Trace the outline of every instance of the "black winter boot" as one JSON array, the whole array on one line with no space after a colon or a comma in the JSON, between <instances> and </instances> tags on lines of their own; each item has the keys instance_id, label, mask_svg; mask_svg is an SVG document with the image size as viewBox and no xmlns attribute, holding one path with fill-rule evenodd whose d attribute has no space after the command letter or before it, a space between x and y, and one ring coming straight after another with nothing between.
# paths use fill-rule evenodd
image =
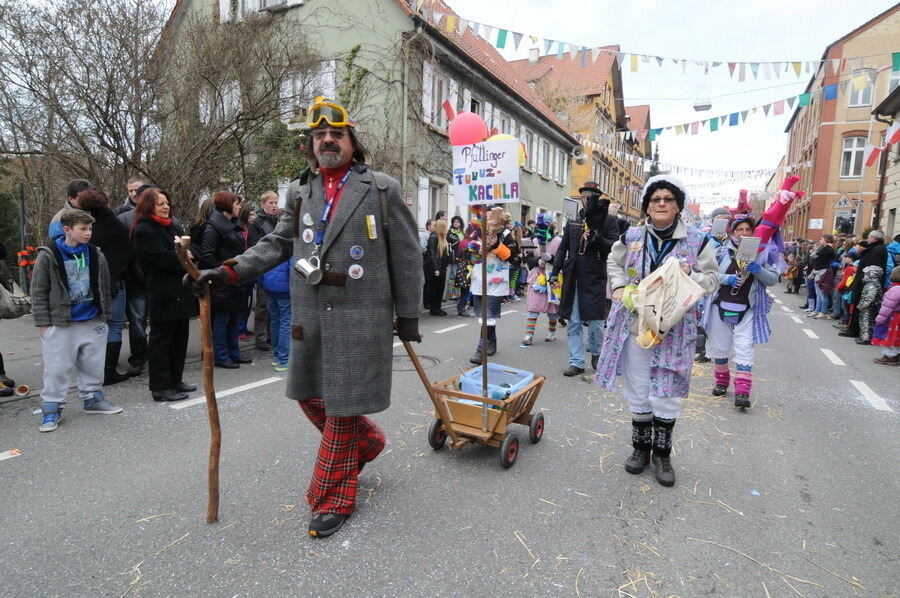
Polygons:
<instances>
[{"instance_id":1,"label":"black winter boot","mask_svg":"<svg viewBox=\"0 0 900 598\"><path fill-rule=\"evenodd\" d=\"M652 444L652 438L653 426L652 421L638 421L632 420L632 443L634 450L631 456L625 461L624 466L626 471L633 474L638 474L642 472L649 463Z\"/></svg>"},{"instance_id":2,"label":"black winter boot","mask_svg":"<svg viewBox=\"0 0 900 598\"><path fill-rule=\"evenodd\" d=\"M106 354L103 386L112 385L129 379L128 375L119 374L116 369L119 357L122 342L108 342L106 346Z\"/></svg>"},{"instance_id":3,"label":"black winter boot","mask_svg":"<svg viewBox=\"0 0 900 598\"><path fill-rule=\"evenodd\" d=\"M474 355L469 360L471 364L481 365L483 360L482 353L483 343L483 339L479 339L477 348Z\"/></svg>"},{"instance_id":4,"label":"black winter boot","mask_svg":"<svg viewBox=\"0 0 900 598\"><path fill-rule=\"evenodd\" d=\"M653 451L652 460L655 470L655 476L657 480L661 485L669 487L673 486L675 482L675 473L671 463L670 457L672 444L672 434L675 422L674 420L670 421L661 420L655 417L653 418Z\"/></svg>"}]
</instances>

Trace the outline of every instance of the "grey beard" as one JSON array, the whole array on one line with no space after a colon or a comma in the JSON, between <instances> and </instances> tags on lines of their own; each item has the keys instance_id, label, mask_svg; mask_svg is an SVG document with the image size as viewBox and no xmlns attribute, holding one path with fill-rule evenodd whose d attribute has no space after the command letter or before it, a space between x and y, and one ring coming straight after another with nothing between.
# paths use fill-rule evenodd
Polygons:
<instances>
[{"instance_id":1,"label":"grey beard","mask_svg":"<svg viewBox=\"0 0 900 598\"><path fill-rule=\"evenodd\" d=\"M343 165L346 161L340 154L329 152L322 152L321 155L317 155L316 158L320 166L331 169L337 168Z\"/></svg>"}]
</instances>

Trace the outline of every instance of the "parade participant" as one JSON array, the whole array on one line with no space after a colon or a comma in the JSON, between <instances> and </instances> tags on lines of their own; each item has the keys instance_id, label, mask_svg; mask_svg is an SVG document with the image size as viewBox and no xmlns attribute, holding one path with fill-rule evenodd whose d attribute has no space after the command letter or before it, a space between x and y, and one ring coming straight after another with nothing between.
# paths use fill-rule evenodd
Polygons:
<instances>
[{"instance_id":1,"label":"parade participant","mask_svg":"<svg viewBox=\"0 0 900 598\"><path fill-rule=\"evenodd\" d=\"M369 167L354 122L343 107L318 97L308 111L307 169L289 186L285 211L274 231L225 266L203 271L195 284L187 277L185 285L240 284L257 277L289 258L295 263L291 277L292 328L287 396L299 402L299 406L322 435L314 471L306 496L312 512L309 535L323 538L337 532L354 510L360 470L380 453L385 443L384 433L365 415L383 411L390 405L393 340L392 324L396 312L396 329L401 341L418 341L418 307L422 285L421 257L414 218L403 201L398 181Z\"/></svg>"},{"instance_id":2,"label":"parade participant","mask_svg":"<svg viewBox=\"0 0 900 598\"><path fill-rule=\"evenodd\" d=\"M656 478L661 485L672 486L676 480L670 457L674 424L681 413L681 403L689 389L698 317L696 309L689 310L681 321L655 346L644 350L637 342L637 315L622 304L625 285L637 284L661 265L669 255L679 259L685 272L709 293L719 287L718 268L714 248L706 234L686 226L679 216L687 199L686 189L678 179L669 175L658 175L648 179L643 191L642 209L649 220L646 225L630 227L614 244L607 261L613 294L613 302L594 382L614 391L616 376L623 377L623 392L632 414L632 454L625 462L625 470L634 474L642 472L652 457Z\"/></svg>"},{"instance_id":3,"label":"parade participant","mask_svg":"<svg viewBox=\"0 0 900 598\"><path fill-rule=\"evenodd\" d=\"M729 356L733 347L735 354L735 407L749 407L755 344L768 342L770 331L767 316L772 303L765 288L778 283L778 273L773 267L753 261L741 268L735 257L741 238L753 236L756 223L751 214L740 214L735 216L731 224L731 235L717 250L719 289L717 293L709 297L706 303L703 322L707 337L706 346L706 356L714 361L714 375L715 385L712 391L713 396L725 396L730 381Z\"/></svg>"},{"instance_id":4,"label":"parade participant","mask_svg":"<svg viewBox=\"0 0 900 598\"><path fill-rule=\"evenodd\" d=\"M606 315L607 257L619 234L617 218L609 214L609 197L604 197L597 182L587 181L579 190L583 204L577 220L566 224L561 243L554 259L551 283L562 272L562 295L559 308L559 318L568 321L567 329L569 356L569 366L562 372L566 376L574 376L585 372L585 348L583 336L583 323L588 326L588 350L591 354L591 367L596 370L602 342Z\"/></svg>"},{"instance_id":5,"label":"parade participant","mask_svg":"<svg viewBox=\"0 0 900 598\"><path fill-rule=\"evenodd\" d=\"M40 331L43 363L43 379L40 432L50 432L57 429L66 400L71 373L75 369L79 397L86 413L119 414L123 409L105 400L102 386L108 329L105 322L110 311L111 288L108 265L102 251L90 243L94 218L81 209L65 209L58 215L63 237L51 240L49 246L38 247L31 285L33 321Z\"/></svg>"},{"instance_id":6,"label":"parade participant","mask_svg":"<svg viewBox=\"0 0 900 598\"><path fill-rule=\"evenodd\" d=\"M883 269L879 266L871 265L862 268L862 288L859 301L857 305L859 333L856 344L869 345L872 337L875 318L879 311L883 294L882 281L884 277Z\"/></svg>"},{"instance_id":7,"label":"parade participant","mask_svg":"<svg viewBox=\"0 0 900 598\"><path fill-rule=\"evenodd\" d=\"M192 294L181 286L183 269L175 251L174 239L184 234L182 226L172 218L167 194L160 189L150 187L139 194L135 209L125 214L134 214L132 243L146 281L147 301L150 330L148 337L148 350L149 390L154 401L176 401L186 399L197 387L182 380L190 332L190 319L198 314L198 304Z\"/></svg>"},{"instance_id":8,"label":"parade participant","mask_svg":"<svg viewBox=\"0 0 900 598\"><path fill-rule=\"evenodd\" d=\"M562 237L556 236L543 246L536 247L534 252L527 254L524 260L529 269L526 281L526 328L522 343L523 346L531 346L533 342L535 327L540 314L545 313L548 318L548 334L544 341L553 343L556 339L556 333L559 303L550 300L552 291L549 279L549 272L552 266L553 259L562 241Z\"/></svg>"},{"instance_id":9,"label":"parade participant","mask_svg":"<svg viewBox=\"0 0 900 598\"><path fill-rule=\"evenodd\" d=\"M883 296L881 307L875 319L875 331L871 341L872 345L881 346L882 357L874 360L875 363L889 365L900 365L900 266L896 266L892 271L890 278L892 284Z\"/></svg>"},{"instance_id":10,"label":"parade participant","mask_svg":"<svg viewBox=\"0 0 900 598\"><path fill-rule=\"evenodd\" d=\"M460 243L464 237L464 222L461 216L455 214L450 221L450 228L447 234L447 241L449 245L451 253L451 262L447 270L444 300L455 303L457 303L458 313L460 310L458 304L461 298L461 290L457 283L456 279L458 268Z\"/></svg>"},{"instance_id":11,"label":"parade participant","mask_svg":"<svg viewBox=\"0 0 900 598\"><path fill-rule=\"evenodd\" d=\"M870 266L876 266L882 270L882 287L888 261L888 256L884 240L884 233L879 230L873 230L868 233L868 237L857 244L857 249L859 256L856 273L851 289L851 297L849 303L854 306L848 325L847 331L840 332L838 336L857 337L860 333L860 305L864 282L865 269ZM867 336L865 340L861 340L860 344L868 344L869 340Z\"/></svg>"},{"instance_id":12,"label":"parade participant","mask_svg":"<svg viewBox=\"0 0 900 598\"><path fill-rule=\"evenodd\" d=\"M511 216L500 208L494 208L485 214L484 232L481 242L486 244L488 250L486 266L487 274L486 292L487 296L487 328L488 346L484 347L479 327L479 339L475 354L470 359L471 363L480 365L482 361L482 351L486 349L488 357L494 355L497 349L496 325L501 316L501 308L502 300L509 295L510 260L520 252L511 231L505 227ZM483 324L481 304L485 290L482 284L481 250L479 245L478 251L473 251L474 263L471 272L471 290L474 300L475 313L479 318L479 324Z\"/></svg>"},{"instance_id":13,"label":"parade participant","mask_svg":"<svg viewBox=\"0 0 900 598\"><path fill-rule=\"evenodd\" d=\"M427 295L426 302L430 307L429 313L433 316L444 316L449 315L441 307L446 279L447 269L452 259L452 255L447 235L448 231L448 222L444 219L437 219L434 224L433 231L429 237L426 248L426 260L429 266L425 271L425 291Z\"/></svg>"}]
</instances>

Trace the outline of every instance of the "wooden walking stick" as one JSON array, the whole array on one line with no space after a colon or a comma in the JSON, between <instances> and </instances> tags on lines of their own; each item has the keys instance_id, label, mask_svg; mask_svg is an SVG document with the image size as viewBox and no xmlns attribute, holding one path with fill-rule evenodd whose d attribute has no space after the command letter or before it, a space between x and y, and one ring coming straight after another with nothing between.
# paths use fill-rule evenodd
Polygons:
<instances>
[{"instance_id":1,"label":"wooden walking stick","mask_svg":"<svg viewBox=\"0 0 900 598\"><path fill-rule=\"evenodd\" d=\"M199 297L201 342L204 371L203 380L211 437L208 467L208 489L207 522L212 523L218 521L219 499L219 467L221 440L221 432L214 383L214 369L212 343L210 290L207 286ZM190 236L182 236L176 244L176 252L181 263L188 274L195 280L199 277L200 273L189 257Z\"/></svg>"}]
</instances>

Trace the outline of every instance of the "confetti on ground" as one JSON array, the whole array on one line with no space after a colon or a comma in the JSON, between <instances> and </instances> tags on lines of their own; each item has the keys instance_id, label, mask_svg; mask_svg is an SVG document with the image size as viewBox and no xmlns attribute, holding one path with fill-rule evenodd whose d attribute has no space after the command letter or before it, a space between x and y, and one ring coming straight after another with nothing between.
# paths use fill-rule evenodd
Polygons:
<instances>
[{"instance_id":1,"label":"confetti on ground","mask_svg":"<svg viewBox=\"0 0 900 598\"><path fill-rule=\"evenodd\" d=\"M189 536L192 532L189 532L184 535L161 549L154 554L157 556L166 550L180 542Z\"/></svg>"},{"instance_id":2,"label":"confetti on ground","mask_svg":"<svg viewBox=\"0 0 900 598\"><path fill-rule=\"evenodd\" d=\"M806 560L817 567L837 578L857 588L862 589L866 589L854 576L852 580L848 579L828 569L812 560L807 558Z\"/></svg>"},{"instance_id":3,"label":"confetti on ground","mask_svg":"<svg viewBox=\"0 0 900 598\"><path fill-rule=\"evenodd\" d=\"M134 589L140 587L140 582L143 578L143 574L140 570L140 567L143 565L144 561L141 562L133 566L130 570L119 573L122 575L134 574L135 578L130 582L128 588L119 598L123 598L130 592Z\"/></svg>"},{"instance_id":4,"label":"confetti on ground","mask_svg":"<svg viewBox=\"0 0 900 598\"><path fill-rule=\"evenodd\" d=\"M781 571L774 567L763 563L743 552L734 548L717 543L712 541L693 538L687 538L688 540L716 546L727 550L744 557L760 566L773 572L801 583L818 587L826 587L818 583L793 576Z\"/></svg>"},{"instance_id":5,"label":"confetti on ground","mask_svg":"<svg viewBox=\"0 0 900 598\"><path fill-rule=\"evenodd\" d=\"M160 514L148 516L137 520L134 522L144 522L152 520L157 518L169 516L174 515L174 513L162 513L164 514Z\"/></svg>"}]
</instances>

